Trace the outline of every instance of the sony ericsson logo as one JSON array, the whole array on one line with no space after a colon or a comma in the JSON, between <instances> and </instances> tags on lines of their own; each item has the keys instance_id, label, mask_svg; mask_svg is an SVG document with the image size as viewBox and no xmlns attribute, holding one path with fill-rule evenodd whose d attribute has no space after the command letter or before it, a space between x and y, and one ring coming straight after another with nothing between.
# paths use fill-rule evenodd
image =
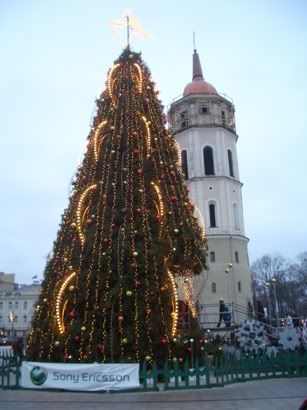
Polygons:
<instances>
[{"instance_id":1,"label":"sony ericsson logo","mask_svg":"<svg viewBox=\"0 0 307 410\"><path fill-rule=\"evenodd\" d=\"M43 384L46 380L48 376L48 374L47 370L42 367L38 366L37 366L33 368L30 373L30 377L33 384L39 386Z\"/></svg>"}]
</instances>

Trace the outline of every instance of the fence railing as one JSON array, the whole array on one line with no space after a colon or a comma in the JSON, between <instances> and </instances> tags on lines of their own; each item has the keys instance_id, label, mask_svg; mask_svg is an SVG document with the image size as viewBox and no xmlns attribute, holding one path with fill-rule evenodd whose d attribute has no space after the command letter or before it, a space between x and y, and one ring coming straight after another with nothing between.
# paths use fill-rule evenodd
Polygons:
<instances>
[{"instance_id":1,"label":"fence railing","mask_svg":"<svg viewBox=\"0 0 307 410\"><path fill-rule=\"evenodd\" d=\"M255 354L254 353L242 354L239 359L233 355L220 355L213 357L209 356L195 359L191 369L191 362L187 359L183 362L176 360L166 361L163 366L158 366L155 362L151 365L144 363L140 365L140 382L141 386L137 391L181 390L186 389L195 389L217 387L222 387L228 384L253 380L259 380L273 378L278 378L307 377L307 351L279 351L277 354L269 356L264 352ZM21 361L10 353L0 356L0 388L5 389L16 389L20 388L20 373Z\"/></svg>"}]
</instances>

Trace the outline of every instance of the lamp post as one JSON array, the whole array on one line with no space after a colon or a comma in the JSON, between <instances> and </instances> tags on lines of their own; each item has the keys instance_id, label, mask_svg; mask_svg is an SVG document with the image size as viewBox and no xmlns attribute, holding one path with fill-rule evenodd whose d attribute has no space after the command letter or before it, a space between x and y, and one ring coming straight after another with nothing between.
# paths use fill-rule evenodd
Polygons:
<instances>
[{"instance_id":1,"label":"lamp post","mask_svg":"<svg viewBox=\"0 0 307 410\"><path fill-rule=\"evenodd\" d=\"M229 275L228 275L230 271L229 267L228 269L227 267L225 270L226 275L227 287L228 305L229 303L230 305L230 298L229 283Z\"/></svg>"},{"instance_id":2,"label":"lamp post","mask_svg":"<svg viewBox=\"0 0 307 410\"><path fill-rule=\"evenodd\" d=\"M14 315L12 311L10 311L9 314L9 320L11 323L11 327L12 337L14 337Z\"/></svg>"},{"instance_id":3,"label":"lamp post","mask_svg":"<svg viewBox=\"0 0 307 410\"><path fill-rule=\"evenodd\" d=\"M267 282L265 284L265 289L269 290L268 291L268 296L267 294L268 300L268 305L269 325L271 325L271 312L270 295L270 284L271 283Z\"/></svg>"},{"instance_id":4,"label":"lamp post","mask_svg":"<svg viewBox=\"0 0 307 410\"><path fill-rule=\"evenodd\" d=\"M275 304L276 313L277 327L279 327L279 310L277 301L276 290L276 283L277 281L275 277L273 277L271 281L272 281L273 285L274 294Z\"/></svg>"}]
</instances>

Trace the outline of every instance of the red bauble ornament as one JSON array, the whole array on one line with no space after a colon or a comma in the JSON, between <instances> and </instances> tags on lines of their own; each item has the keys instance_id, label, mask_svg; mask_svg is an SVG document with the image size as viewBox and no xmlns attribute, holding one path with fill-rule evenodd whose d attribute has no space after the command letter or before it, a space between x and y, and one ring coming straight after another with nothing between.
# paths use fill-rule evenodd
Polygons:
<instances>
[{"instance_id":1,"label":"red bauble ornament","mask_svg":"<svg viewBox=\"0 0 307 410\"><path fill-rule=\"evenodd\" d=\"M177 196L173 195L170 197L171 202L172 201L173 202L177 201Z\"/></svg>"},{"instance_id":2,"label":"red bauble ornament","mask_svg":"<svg viewBox=\"0 0 307 410\"><path fill-rule=\"evenodd\" d=\"M156 220L159 221L160 221L161 217L160 215L156 215Z\"/></svg>"},{"instance_id":3,"label":"red bauble ornament","mask_svg":"<svg viewBox=\"0 0 307 410\"><path fill-rule=\"evenodd\" d=\"M104 350L104 345L102 344L98 344L97 346L97 350L102 351Z\"/></svg>"},{"instance_id":4,"label":"red bauble ornament","mask_svg":"<svg viewBox=\"0 0 307 410\"><path fill-rule=\"evenodd\" d=\"M141 208L137 208L136 212L137 211L139 213L142 211Z\"/></svg>"},{"instance_id":5,"label":"red bauble ornament","mask_svg":"<svg viewBox=\"0 0 307 410\"><path fill-rule=\"evenodd\" d=\"M75 311L73 309L70 313L69 311L69 316L72 318L74 318L76 315Z\"/></svg>"},{"instance_id":6,"label":"red bauble ornament","mask_svg":"<svg viewBox=\"0 0 307 410\"><path fill-rule=\"evenodd\" d=\"M117 227L116 226L116 224L112 223L111 226L113 228Z\"/></svg>"},{"instance_id":7,"label":"red bauble ornament","mask_svg":"<svg viewBox=\"0 0 307 410\"><path fill-rule=\"evenodd\" d=\"M79 341L80 343L81 337L78 335L77 335L74 337L74 341L78 343Z\"/></svg>"},{"instance_id":8,"label":"red bauble ornament","mask_svg":"<svg viewBox=\"0 0 307 410\"><path fill-rule=\"evenodd\" d=\"M119 317L117 318L119 322L123 321L124 319L124 317L120 315L121 316L117 316Z\"/></svg>"},{"instance_id":9,"label":"red bauble ornament","mask_svg":"<svg viewBox=\"0 0 307 410\"><path fill-rule=\"evenodd\" d=\"M168 342L166 338L162 338L160 341L160 342L162 345L166 345Z\"/></svg>"},{"instance_id":10,"label":"red bauble ornament","mask_svg":"<svg viewBox=\"0 0 307 410\"><path fill-rule=\"evenodd\" d=\"M136 269L137 268L137 264L136 263L132 263L131 266L132 269Z\"/></svg>"},{"instance_id":11,"label":"red bauble ornament","mask_svg":"<svg viewBox=\"0 0 307 410\"><path fill-rule=\"evenodd\" d=\"M64 360L67 361L69 360L69 356L68 355L64 355Z\"/></svg>"},{"instance_id":12,"label":"red bauble ornament","mask_svg":"<svg viewBox=\"0 0 307 410\"><path fill-rule=\"evenodd\" d=\"M191 346L190 348L189 346L187 349L188 352L191 352L192 350Z\"/></svg>"},{"instance_id":13,"label":"red bauble ornament","mask_svg":"<svg viewBox=\"0 0 307 410\"><path fill-rule=\"evenodd\" d=\"M165 178L165 175L163 174L161 174L160 177L161 180Z\"/></svg>"},{"instance_id":14,"label":"red bauble ornament","mask_svg":"<svg viewBox=\"0 0 307 410\"><path fill-rule=\"evenodd\" d=\"M175 176L175 172L174 171L170 171L170 174L173 176Z\"/></svg>"},{"instance_id":15,"label":"red bauble ornament","mask_svg":"<svg viewBox=\"0 0 307 410\"><path fill-rule=\"evenodd\" d=\"M138 169L137 172L140 176L142 173L142 169Z\"/></svg>"},{"instance_id":16,"label":"red bauble ornament","mask_svg":"<svg viewBox=\"0 0 307 410\"><path fill-rule=\"evenodd\" d=\"M141 282L137 280L134 281L135 287L137 287L137 288L141 286Z\"/></svg>"},{"instance_id":17,"label":"red bauble ornament","mask_svg":"<svg viewBox=\"0 0 307 410\"><path fill-rule=\"evenodd\" d=\"M138 149L134 149L133 152L134 155L138 155L139 154L139 150Z\"/></svg>"},{"instance_id":18,"label":"red bauble ornament","mask_svg":"<svg viewBox=\"0 0 307 410\"><path fill-rule=\"evenodd\" d=\"M92 223L92 219L88 218L86 221L86 222L88 225Z\"/></svg>"},{"instance_id":19,"label":"red bauble ornament","mask_svg":"<svg viewBox=\"0 0 307 410\"><path fill-rule=\"evenodd\" d=\"M103 240L104 244L109 244L109 239L106 238Z\"/></svg>"}]
</instances>

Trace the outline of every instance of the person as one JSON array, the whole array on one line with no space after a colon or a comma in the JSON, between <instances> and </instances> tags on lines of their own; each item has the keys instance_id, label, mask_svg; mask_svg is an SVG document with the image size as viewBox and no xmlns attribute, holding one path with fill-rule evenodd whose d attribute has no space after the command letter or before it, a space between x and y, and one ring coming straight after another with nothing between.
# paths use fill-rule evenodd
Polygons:
<instances>
[{"instance_id":1,"label":"person","mask_svg":"<svg viewBox=\"0 0 307 410\"><path fill-rule=\"evenodd\" d=\"M224 315L225 309L226 307L223 299L221 298L219 302L219 321L217 325L218 329L220 326L223 319L224 321Z\"/></svg>"},{"instance_id":2,"label":"person","mask_svg":"<svg viewBox=\"0 0 307 410\"><path fill-rule=\"evenodd\" d=\"M15 339L12 346L13 352L15 357L18 357L21 361L23 358L23 347L24 349L23 342L23 338L21 337L17 337L19 338L15 338Z\"/></svg>"}]
</instances>

